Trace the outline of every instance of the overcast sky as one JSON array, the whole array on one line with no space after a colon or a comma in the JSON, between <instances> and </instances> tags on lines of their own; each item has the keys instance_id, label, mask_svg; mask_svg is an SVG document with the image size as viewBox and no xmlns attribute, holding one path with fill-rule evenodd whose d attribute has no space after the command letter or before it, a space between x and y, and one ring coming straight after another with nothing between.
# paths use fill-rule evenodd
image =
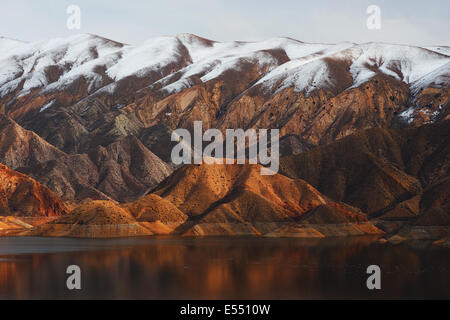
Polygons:
<instances>
[{"instance_id":1,"label":"overcast sky","mask_svg":"<svg viewBox=\"0 0 450 320\"><path fill-rule=\"evenodd\" d=\"M76 33L92 33L126 43L138 43L155 36L191 33L218 41L238 40L255 41L279 36L290 37L307 42L321 42L332 43L342 41L350 41L359 43L375 41L423 45L450 45L450 0L368 0L231 0L127 0L123 1L103 0L1 0L0 19L0 35L21 40L32 41L70 35ZM67 30L66 23L68 16L66 9L71 3L81 7L81 30ZM366 27L367 7L374 4L381 8L381 30L370 30Z\"/></svg>"}]
</instances>

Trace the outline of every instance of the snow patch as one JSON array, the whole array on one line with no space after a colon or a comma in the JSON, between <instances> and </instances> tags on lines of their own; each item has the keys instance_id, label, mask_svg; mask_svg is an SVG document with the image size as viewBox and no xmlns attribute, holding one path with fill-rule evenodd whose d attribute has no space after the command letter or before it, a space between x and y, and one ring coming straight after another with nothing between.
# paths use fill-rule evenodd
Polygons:
<instances>
[{"instance_id":1,"label":"snow patch","mask_svg":"<svg viewBox=\"0 0 450 320\"><path fill-rule=\"evenodd\" d=\"M410 123L414 120L414 112L415 108L413 107L409 107L409 108L401 113L398 117L409 124Z\"/></svg>"},{"instance_id":2,"label":"snow patch","mask_svg":"<svg viewBox=\"0 0 450 320\"><path fill-rule=\"evenodd\" d=\"M43 106L41 108L39 112L40 113L46 110L52 106L55 101L56 100L53 100L49 102Z\"/></svg>"}]
</instances>

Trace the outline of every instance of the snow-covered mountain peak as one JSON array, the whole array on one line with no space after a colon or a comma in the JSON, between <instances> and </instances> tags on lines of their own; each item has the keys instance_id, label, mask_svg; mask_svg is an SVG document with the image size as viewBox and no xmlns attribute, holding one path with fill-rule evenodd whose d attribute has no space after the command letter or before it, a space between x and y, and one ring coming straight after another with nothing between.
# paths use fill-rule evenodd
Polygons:
<instances>
[{"instance_id":1,"label":"snow-covered mountain peak","mask_svg":"<svg viewBox=\"0 0 450 320\"><path fill-rule=\"evenodd\" d=\"M336 83L330 62L343 64L348 71L353 79L352 87L356 87L369 80L378 73L383 73L416 88L430 84L441 84L448 82L448 64L450 60L448 47L440 46L423 48L412 46L376 43L355 44L347 41L335 44L319 44L305 43L289 38L273 38L256 42L243 42L239 41L217 42L191 34L186 33L175 36L155 37L137 45L124 44L90 34L84 34L27 43L0 37L0 97L12 93L20 97L36 89L46 92L65 89L78 79L83 78L87 83L90 94L108 85L108 92L114 92L114 83L131 76L144 77L151 76L158 89L167 93L174 93L195 85L193 77L205 82L221 77L227 71L241 71L251 65L261 74L254 86L260 85L267 90L276 91L291 87L298 91L310 92L322 88L332 88Z\"/></svg>"}]
</instances>

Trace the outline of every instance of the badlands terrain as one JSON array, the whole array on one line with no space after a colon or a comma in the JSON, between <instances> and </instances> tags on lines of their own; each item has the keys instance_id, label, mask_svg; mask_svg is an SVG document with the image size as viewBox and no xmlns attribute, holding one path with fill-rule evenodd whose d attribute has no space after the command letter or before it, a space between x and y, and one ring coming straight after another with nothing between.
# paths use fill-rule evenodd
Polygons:
<instances>
[{"instance_id":1,"label":"badlands terrain","mask_svg":"<svg viewBox=\"0 0 450 320\"><path fill-rule=\"evenodd\" d=\"M422 47L381 43L310 44L285 37L258 42L217 42L189 34L154 38L138 45L125 44L93 35L86 34L29 43L0 37L0 219L0 234L82 237L119 237L166 234L190 236L225 235L252 235L276 237L322 237L377 234L391 241L410 239L428 239L446 243L450 229L450 48L445 46ZM229 128L280 129L280 172L272 176L261 176L259 165L195 165L175 166L170 159L172 147L171 132L179 127L193 131L193 121L202 120L204 130L215 127L223 132Z\"/></svg>"}]
</instances>

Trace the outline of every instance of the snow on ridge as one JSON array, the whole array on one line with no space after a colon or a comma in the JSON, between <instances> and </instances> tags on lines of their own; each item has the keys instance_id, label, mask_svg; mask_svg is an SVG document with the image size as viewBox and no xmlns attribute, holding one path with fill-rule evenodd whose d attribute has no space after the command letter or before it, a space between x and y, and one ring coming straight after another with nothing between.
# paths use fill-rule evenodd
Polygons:
<instances>
[{"instance_id":1,"label":"snow on ridge","mask_svg":"<svg viewBox=\"0 0 450 320\"><path fill-rule=\"evenodd\" d=\"M46 110L50 107L52 106L55 101L54 99L52 100L40 108L39 114L40 113Z\"/></svg>"},{"instance_id":2,"label":"snow on ridge","mask_svg":"<svg viewBox=\"0 0 450 320\"><path fill-rule=\"evenodd\" d=\"M422 47L428 50L432 51L449 56L450 56L450 47L448 46L425 46L427 47Z\"/></svg>"},{"instance_id":3,"label":"snow on ridge","mask_svg":"<svg viewBox=\"0 0 450 320\"><path fill-rule=\"evenodd\" d=\"M450 49L444 46L427 47L426 48L378 43L355 44L347 42L335 44L310 44L287 38L274 38L256 42L218 42L206 39L190 34L183 34L173 37L156 37L138 45L127 45L90 34L82 34L69 37L27 43L0 37L0 97L13 91L23 82L23 88L18 95L24 95L34 89L42 88L43 92L64 89L79 77L83 77L89 84L89 94L98 90L110 93L114 92L115 85L105 85L104 75L96 73L98 68L115 82L132 75L144 77L151 71L157 71L166 66L183 60L190 61L184 55L188 52L192 63L177 71L182 76L173 83L173 72L157 82L168 93L178 92L193 85L192 76L197 76L204 82L217 78L227 70L238 70L243 62L247 61L257 65L260 69L262 78L255 84L267 89L281 89L293 86L296 91L309 91L333 86L329 67L324 57L351 61L350 72L353 78L353 88L369 80L376 74L371 69L377 70L404 82L415 88L420 88L434 83L448 84ZM282 65L267 50L282 50L290 60ZM52 83L47 77L48 68L56 66L62 72Z\"/></svg>"},{"instance_id":4,"label":"snow on ridge","mask_svg":"<svg viewBox=\"0 0 450 320\"><path fill-rule=\"evenodd\" d=\"M422 48L404 45L398 45L373 43L358 45L351 49L353 55L355 59L350 69L354 82L354 88L369 80L369 79L376 74L367 67L368 65L384 73L408 84L413 83L425 75L446 64L449 60L441 55Z\"/></svg>"},{"instance_id":5,"label":"snow on ridge","mask_svg":"<svg viewBox=\"0 0 450 320\"><path fill-rule=\"evenodd\" d=\"M49 67L57 67L66 71L61 78L61 86L67 81L75 80L73 78L67 79L67 74L75 75L78 73L85 75L88 78L96 78L91 74L93 70L84 70L88 74L83 74L81 70L85 69L86 64L107 55L112 52L116 51L122 46L112 41L95 36L84 34L63 38L57 38L44 41L31 42L15 48L9 52L9 55L0 57L0 70L9 69L9 75L0 73L0 95L4 95L15 89L20 82L25 81L20 95L26 95L30 90L47 86L50 84L46 74ZM58 88L58 83L53 85Z\"/></svg>"},{"instance_id":6,"label":"snow on ridge","mask_svg":"<svg viewBox=\"0 0 450 320\"><path fill-rule=\"evenodd\" d=\"M256 52L246 57L232 57L223 58L218 65L218 66L203 76L201 78L202 82L206 82L213 79L218 77L226 71L231 69L238 70L240 69L240 62L243 60L249 61L258 65L260 69L267 67L271 68L277 64L276 59L272 57L269 53L263 52Z\"/></svg>"},{"instance_id":7,"label":"snow on ridge","mask_svg":"<svg viewBox=\"0 0 450 320\"><path fill-rule=\"evenodd\" d=\"M328 66L324 58L331 58L339 60L346 60L351 62L349 71L353 79L353 84L350 88L357 87L366 82L376 75L375 69L410 85L416 84L424 86L436 82L443 83L448 82L449 69L444 67L450 62L444 55L418 47L378 43L355 44L349 43L340 43L313 54L290 61L276 68L258 81L254 86L261 85L263 89L278 92L286 88L293 87L296 92L305 91L307 95L318 88L331 88L334 84L329 74Z\"/></svg>"},{"instance_id":8,"label":"snow on ridge","mask_svg":"<svg viewBox=\"0 0 450 320\"><path fill-rule=\"evenodd\" d=\"M206 58L210 59L213 57L219 58L225 56L243 56L251 54L253 52L277 49L284 50L289 58L290 59L295 59L327 48L332 45L322 44L308 44L289 38L278 37L256 42L244 42L240 41L218 42L202 38L189 34L182 34L177 36L177 37L189 51L194 63L202 60Z\"/></svg>"},{"instance_id":9,"label":"snow on ridge","mask_svg":"<svg viewBox=\"0 0 450 320\"><path fill-rule=\"evenodd\" d=\"M421 89L428 87L444 87L450 85L450 58L447 63L424 75L411 84L411 90L414 95L418 94Z\"/></svg>"},{"instance_id":10,"label":"snow on ridge","mask_svg":"<svg viewBox=\"0 0 450 320\"><path fill-rule=\"evenodd\" d=\"M182 34L179 38L188 50L193 61L193 63L182 70L183 74L181 78L174 82L171 82L171 76L161 79L158 83L162 84L165 91L171 94L178 92L192 86L192 82L189 78L195 75L200 76L201 81L204 82L217 78L227 70L238 70L242 61L248 61L258 64L261 70L264 68L270 72L278 67L278 62L266 50L281 50L285 52L289 59L299 59L328 49L334 45L318 44L309 44L288 38L274 38L258 42L215 42L187 34ZM346 46L353 45L346 43Z\"/></svg>"},{"instance_id":11,"label":"snow on ridge","mask_svg":"<svg viewBox=\"0 0 450 320\"><path fill-rule=\"evenodd\" d=\"M26 42L21 41L5 37L0 37L0 60L1 58L1 57L9 55L11 51L13 51L22 46L26 44Z\"/></svg>"},{"instance_id":12,"label":"snow on ridge","mask_svg":"<svg viewBox=\"0 0 450 320\"><path fill-rule=\"evenodd\" d=\"M87 34L83 34L65 38L59 38L29 43L18 47L11 51L8 56L0 56L0 95L3 96L12 91L24 80L24 85L20 95L24 95L36 88L43 88L44 92L63 89L79 77L84 77L88 83L90 92L97 90L103 85L103 76L95 72L96 68L101 67L106 69L106 74L116 81L133 74L144 76L148 70L157 70L174 61L182 54L176 50L180 43L172 37L161 37L151 39L138 46L125 45L103 38ZM57 81L49 83L46 74L47 68L59 66L64 71Z\"/></svg>"},{"instance_id":13,"label":"snow on ridge","mask_svg":"<svg viewBox=\"0 0 450 320\"><path fill-rule=\"evenodd\" d=\"M262 85L263 89L268 90L275 90L275 94L286 88L293 87L296 92L306 90L308 94L316 89L321 88L332 87L332 82L327 63L322 59L326 57L336 56L340 53L354 46L354 44L349 42L344 42L334 45L323 45L324 47L320 47L321 45L305 45L309 47L310 51L304 51L305 55L285 63L279 66L260 79L254 86Z\"/></svg>"},{"instance_id":14,"label":"snow on ridge","mask_svg":"<svg viewBox=\"0 0 450 320\"><path fill-rule=\"evenodd\" d=\"M180 44L176 38L170 37L157 37L149 40L138 46L125 46L121 52L122 56L120 60L115 65L108 69L107 74L116 81L131 75L136 74L141 76L145 75L145 71L139 74L139 71L149 70L157 70L169 64L178 61L182 56L182 52L180 52Z\"/></svg>"}]
</instances>

